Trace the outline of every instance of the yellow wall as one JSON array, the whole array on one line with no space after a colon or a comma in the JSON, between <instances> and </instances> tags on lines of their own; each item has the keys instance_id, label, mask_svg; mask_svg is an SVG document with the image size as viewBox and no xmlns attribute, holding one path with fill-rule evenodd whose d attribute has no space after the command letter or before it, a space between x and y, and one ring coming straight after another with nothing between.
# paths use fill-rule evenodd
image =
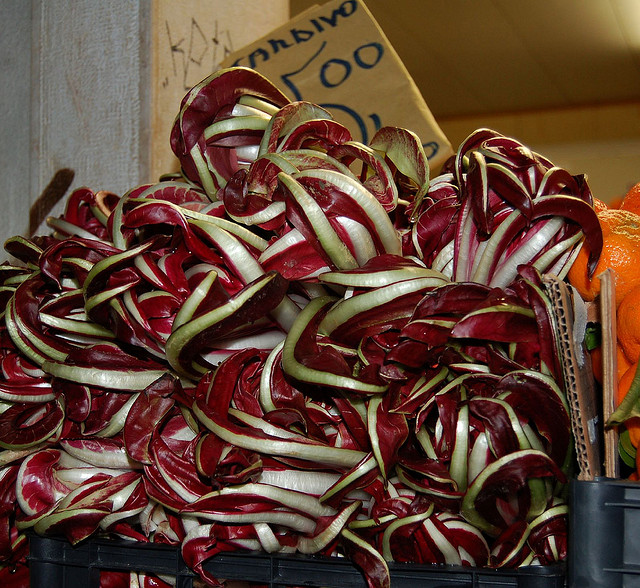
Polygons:
<instances>
[{"instance_id":1,"label":"yellow wall","mask_svg":"<svg viewBox=\"0 0 640 588\"><path fill-rule=\"evenodd\" d=\"M586 173L593 195L608 203L624 194L629 187L640 181L640 102L615 104L546 111L445 119L438 119L438 122L455 149L470 132L480 127L489 127L521 141L556 164L567 169L574 174Z\"/></svg>"}]
</instances>

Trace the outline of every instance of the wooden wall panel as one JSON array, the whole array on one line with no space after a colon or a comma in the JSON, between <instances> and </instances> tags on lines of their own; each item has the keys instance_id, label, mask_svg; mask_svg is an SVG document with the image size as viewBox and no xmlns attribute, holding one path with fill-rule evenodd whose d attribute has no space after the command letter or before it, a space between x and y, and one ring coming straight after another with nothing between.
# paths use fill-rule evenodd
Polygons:
<instances>
[{"instance_id":1,"label":"wooden wall panel","mask_svg":"<svg viewBox=\"0 0 640 588\"><path fill-rule=\"evenodd\" d=\"M7 0L0 3L0 22L3 30L0 36L0 48L2 55L0 62L0 82L2 86L0 93L0 154L3 170L0 181L0 203L2 210L0 217L0 237L3 241L9 235L26 229L27 223L26 211L31 198L30 189L30 138L29 123L30 119L31 9L30 3L22 0Z\"/></svg>"},{"instance_id":2,"label":"wooden wall panel","mask_svg":"<svg viewBox=\"0 0 640 588\"><path fill-rule=\"evenodd\" d=\"M574 174L586 174L593 194L605 202L611 202L622 196L631 186L640 181L640 102L626 102L622 103L488 115L469 117L449 117L437 120L455 149L474 130L480 127L488 127L515 138L547 157L555 164L565 168Z\"/></svg>"},{"instance_id":3,"label":"wooden wall panel","mask_svg":"<svg viewBox=\"0 0 640 588\"><path fill-rule=\"evenodd\" d=\"M114 3L97 0L4 0L0 4L0 72L2 87L0 94L0 156L4 172L0 183L3 212L0 216L0 238L3 243L9 236L28 233L29 208L60 168L72 168L76 174L71 188L87 186L94 190L106 189L120 194L141 183L154 180L172 165L167 133L185 90L213 71L224 52L254 40L289 19L288 0L265 0L256 15L256 3L245 0L230 3L223 0L120 0Z\"/></svg>"}]
</instances>

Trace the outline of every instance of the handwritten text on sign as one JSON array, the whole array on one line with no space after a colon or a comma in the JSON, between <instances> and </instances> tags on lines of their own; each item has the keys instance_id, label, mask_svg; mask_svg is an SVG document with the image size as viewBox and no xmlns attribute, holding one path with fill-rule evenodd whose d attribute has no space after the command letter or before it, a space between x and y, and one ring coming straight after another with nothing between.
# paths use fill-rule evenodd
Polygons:
<instances>
[{"instance_id":1,"label":"handwritten text on sign","mask_svg":"<svg viewBox=\"0 0 640 588\"><path fill-rule=\"evenodd\" d=\"M261 18L256 18L255 3L250 0L237 0L233 3L226 0L159 0L153 3L151 34L152 38L152 66L151 117L152 125L149 181L154 181L162 174L178 170L178 162L170 148L169 139L171 127L180 107L181 100L190 88L219 68L222 60L236 49L256 41L271 31L287 22L289 14L289 0L260 0Z\"/></svg>"},{"instance_id":2,"label":"handwritten text on sign","mask_svg":"<svg viewBox=\"0 0 640 588\"><path fill-rule=\"evenodd\" d=\"M421 137L426 153L432 164L444 161L451 153L450 145L437 125L423 99L394 50L363 3L357 0L336 0L301 15L255 43L231 55L223 62L222 66L241 65L258 70L275 83L293 100L307 100L325 107L361 141L367 143L374 133L384 125L400 126L411 129Z\"/></svg>"},{"instance_id":3,"label":"handwritten text on sign","mask_svg":"<svg viewBox=\"0 0 640 588\"><path fill-rule=\"evenodd\" d=\"M191 87L215 70L220 61L233 51L233 44L229 30L223 27L217 19L212 22L213 30L207 33L197 19L192 17L187 31L181 30L168 20L164 21L165 37L165 45L170 53L172 66L162 81L163 87L168 87L171 75L180 80L183 92L188 91Z\"/></svg>"}]
</instances>

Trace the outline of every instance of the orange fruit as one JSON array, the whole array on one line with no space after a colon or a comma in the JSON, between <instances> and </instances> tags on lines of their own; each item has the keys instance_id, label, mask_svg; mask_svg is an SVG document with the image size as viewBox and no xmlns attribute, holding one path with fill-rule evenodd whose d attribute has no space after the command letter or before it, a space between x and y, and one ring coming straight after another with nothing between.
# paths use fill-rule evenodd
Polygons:
<instances>
[{"instance_id":1,"label":"orange fruit","mask_svg":"<svg viewBox=\"0 0 640 588\"><path fill-rule=\"evenodd\" d=\"M627 369L619 380L617 389L616 398L616 407L619 406L622 401L626 395L629 389L635 375L638 365L637 361Z\"/></svg>"},{"instance_id":2,"label":"orange fruit","mask_svg":"<svg viewBox=\"0 0 640 588\"><path fill-rule=\"evenodd\" d=\"M589 278L587 268L589 249L586 242L582 247L567 275L569 281L586 301L593 301L600 291L600 281L597 276L608 268L612 268L614 272L614 279L616 290L616 306L635 285L640 284L640 215L626 210L607 208L599 211L598 216L603 234L603 247L601 255L592 278Z\"/></svg>"},{"instance_id":3,"label":"orange fruit","mask_svg":"<svg viewBox=\"0 0 640 588\"><path fill-rule=\"evenodd\" d=\"M618 342L622 348L627 358L632 362L637 362L640 357L640 285L632 288L624 297L617 308L616 319L616 329Z\"/></svg>"},{"instance_id":4,"label":"orange fruit","mask_svg":"<svg viewBox=\"0 0 640 588\"><path fill-rule=\"evenodd\" d=\"M608 203L608 207L611 208L620 208L621 204L623 200L623 196L619 196L612 198Z\"/></svg>"},{"instance_id":5,"label":"orange fruit","mask_svg":"<svg viewBox=\"0 0 640 588\"><path fill-rule=\"evenodd\" d=\"M593 374L596 381L601 384L603 383L603 364L602 347L600 346L590 351L590 354ZM625 372L632 364L626 356L619 342L616 346L617 356L617 367L616 382L620 379Z\"/></svg>"},{"instance_id":6,"label":"orange fruit","mask_svg":"<svg viewBox=\"0 0 640 588\"><path fill-rule=\"evenodd\" d=\"M594 197L593 200L593 207L597 213L608 208L608 205L603 201Z\"/></svg>"},{"instance_id":7,"label":"orange fruit","mask_svg":"<svg viewBox=\"0 0 640 588\"><path fill-rule=\"evenodd\" d=\"M630 188L624 196L620 205L621 209L630 211L640 215L640 182Z\"/></svg>"},{"instance_id":8,"label":"orange fruit","mask_svg":"<svg viewBox=\"0 0 640 588\"><path fill-rule=\"evenodd\" d=\"M617 347L617 380L619 381L627 370L632 366L634 362L630 361L619 342L618 341Z\"/></svg>"},{"instance_id":9,"label":"orange fruit","mask_svg":"<svg viewBox=\"0 0 640 588\"><path fill-rule=\"evenodd\" d=\"M620 404L626 395L634 378L638 365L638 361L626 370L624 374L618 383L616 402L616 407ZM629 432L630 441L634 447L638 448L640 441L640 417L632 417L623 422L625 427Z\"/></svg>"},{"instance_id":10,"label":"orange fruit","mask_svg":"<svg viewBox=\"0 0 640 588\"><path fill-rule=\"evenodd\" d=\"M602 347L600 346L593 349L589 352L591 358L592 370L595 379L598 383L602 384L603 380L603 362Z\"/></svg>"}]
</instances>

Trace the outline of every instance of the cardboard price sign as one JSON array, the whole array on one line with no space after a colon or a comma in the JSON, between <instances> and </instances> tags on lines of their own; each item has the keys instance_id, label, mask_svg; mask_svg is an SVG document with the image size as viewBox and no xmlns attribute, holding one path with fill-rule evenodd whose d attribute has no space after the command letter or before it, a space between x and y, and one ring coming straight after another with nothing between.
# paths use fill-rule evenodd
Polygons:
<instances>
[{"instance_id":1,"label":"cardboard price sign","mask_svg":"<svg viewBox=\"0 0 640 588\"><path fill-rule=\"evenodd\" d=\"M453 153L451 146L438 125L414 82L365 4L357 0L335 0L326 4L309 9L261 39L227 56L220 66L227 67L236 65L249 67L258 71L279 87L293 101L303 100L315 103L329 110L334 118L348 128L356 140L367 144L378 129L384 126L395 126L409 129L420 137L432 169L436 169Z\"/></svg>"}]
</instances>

